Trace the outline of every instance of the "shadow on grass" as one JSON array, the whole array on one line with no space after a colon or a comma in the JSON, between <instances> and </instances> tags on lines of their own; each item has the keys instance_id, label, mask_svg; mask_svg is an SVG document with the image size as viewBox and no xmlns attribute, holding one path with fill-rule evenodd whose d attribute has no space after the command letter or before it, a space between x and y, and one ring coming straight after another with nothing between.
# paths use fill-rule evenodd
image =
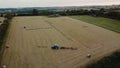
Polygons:
<instances>
[{"instance_id":1,"label":"shadow on grass","mask_svg":"<svg viewBox=\"0 0 120 68\"><path fill-rule=\"evenodd\" d=\"M114 53L109 56L105 57L100 60L95 62L88 65L87 68L120 68L120 52L116 52Z\"/></svg>"}]
</instances>

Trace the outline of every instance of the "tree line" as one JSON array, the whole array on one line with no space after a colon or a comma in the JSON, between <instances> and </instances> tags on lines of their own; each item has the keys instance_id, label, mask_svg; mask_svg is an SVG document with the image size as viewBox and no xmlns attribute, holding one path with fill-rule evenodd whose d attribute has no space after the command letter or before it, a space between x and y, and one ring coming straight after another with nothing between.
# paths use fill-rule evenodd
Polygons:
<instances>
[{"instance_id":1,"label":"tree line","mask_svg":"<svg viewBox=\"0 0 120 68\"><path fill-rule=\"evenodd\" d=\"M34 16L45 15L49 16L50 15L58 14L62 16L78 15L89 15L93 16L98 17L98 16L103 17L111 18L120 20L120 13L120 9L106 9L102 8L100 9L85 9L71 10L39 10L35 9L28 11L21 12L15 13L13 14L16 16ZM118 10L119 10L119 11L115 11Z\"/></svg>"},{"instance_id":2,"label":"tree line","mask_svg":"<svg viewBox=\"0 0 120 68\"><path fill-rule=\"evenodd\" d=\"M11 13L6 13L6 15L4 17L4 21L0 23L2 23L0 26L0 50L1 48L2 44L7 31L7 29L11 20L13 16Z\"/></svg>"}]
</instances>

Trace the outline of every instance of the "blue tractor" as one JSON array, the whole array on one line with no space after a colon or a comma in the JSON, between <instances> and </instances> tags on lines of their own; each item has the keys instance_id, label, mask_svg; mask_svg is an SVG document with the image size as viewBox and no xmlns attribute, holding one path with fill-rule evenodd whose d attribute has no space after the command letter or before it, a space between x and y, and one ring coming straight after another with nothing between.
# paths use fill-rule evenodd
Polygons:
<instances>
[{"instance_id":1,"label":"blue tractor","mask_svg":"<svg viewBox=\"0 0 120 68\"><path fill-rule=\"evenodd\" d=\"M59 49L59 48L58 44L55 44L50 48L55 50Z\"/></svg>"}]
</instances>

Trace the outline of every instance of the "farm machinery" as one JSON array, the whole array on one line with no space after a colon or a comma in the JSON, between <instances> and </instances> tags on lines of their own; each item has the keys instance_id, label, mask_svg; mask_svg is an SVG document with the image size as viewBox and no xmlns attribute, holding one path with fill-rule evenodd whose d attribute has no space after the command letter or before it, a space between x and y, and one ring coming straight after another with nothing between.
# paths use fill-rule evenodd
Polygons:
<instances>
[{"instance_id":1,"label":"farm machinery","mask_svg":"<svg viewBox=\"0 0 120 68\"><path fill-rule=\"evenodd\" d=\"M61 47L57 45L59 44L55 44L50 48L54 50L63 49L76 50L77 50L77 48L69 47L61 46Z\"/></svg>"}]
</instances>

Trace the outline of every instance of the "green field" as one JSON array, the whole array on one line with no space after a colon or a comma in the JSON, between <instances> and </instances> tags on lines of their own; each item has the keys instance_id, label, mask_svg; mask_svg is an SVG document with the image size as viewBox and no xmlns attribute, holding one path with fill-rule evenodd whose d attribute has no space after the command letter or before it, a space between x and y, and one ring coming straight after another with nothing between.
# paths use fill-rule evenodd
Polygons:
<instances>
[{"instance_id":1,"label":"green field","mask_svg":"<svg viewBox=\"0 0 120 68\"><path fill-rule=\"evenodd\" d=\"M116 20L107 18L99 17L94 17L85 15L83 16L70 16L75 19L76 19L89 23L94 24L101 27L114 31L120 33L120 20Z\"/></svg>"}]
</instances>

